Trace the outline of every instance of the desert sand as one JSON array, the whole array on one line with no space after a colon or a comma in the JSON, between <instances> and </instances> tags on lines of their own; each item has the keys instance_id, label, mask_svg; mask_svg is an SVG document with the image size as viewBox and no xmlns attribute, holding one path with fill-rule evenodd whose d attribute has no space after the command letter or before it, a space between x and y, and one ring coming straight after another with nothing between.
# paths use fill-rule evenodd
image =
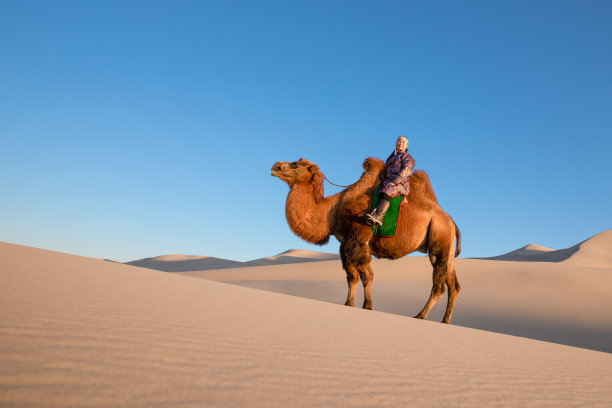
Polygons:
<instances>
[{"instance_id":1,"label":"desert sand","mask_svg":"<svg viewBox=\"0 0 612 408\"><path fill-rule=\"evenodd\" d=\"M278 278L277 286L290 292L304 285L317 292L315 297L329 297L326 302L181 275L0 242L0 387L0 406L92 407L139 406L280 406L610 406L612 402L612 354L439 323L381 312L401 297L405 303L393 307L403 311L411 308L411 287L424 278L415 266L426 260L410 257L394 262L379 261L375 266L380 284L375 291L375 312L336 304L343 290L338 261L320 261L196 273L226 274L233 283L250 284L268 287ZM527 319L533 312L542 317L554 307L546 304L537 311L516 304L516 286L499 293L479 293L488 283L502 286L509 272L500 272L499 261L463 260L461 267L465 289L455 318L459 324L476 310ZM567 269L557 287L556 297L567 296L577 284ZM590 293L599 293L605 300L605 283L585 280L580 284ZM414 293L423 303L428 289L425 285ZM521 272L526 281L536 276L536 270ZM562 310L552 314L552 320L565 320ZM540 280L558 271L542 270ZM570 320L589 313L577 310ZM605 318L602 311L594 320Z\"/></svg>"},{"instance_id":2,"label":"desert sand","mask_svg":"<svg viewBox=\"0 0 612 408\"><path fill-rule=\"evenodd\" d=\"M612 353L612 231L607 230L570 248L557 251L533 244L500 256L487 259L456 259L456 268L462 289L451 323L457 325L553 342ZM233 269L183 272L185 275L341 304L345 301L346 285L340 261L328 261L315 264L281 265ZM373 260L374 273L373 296L375 310L407 316L415 316L425 303L430 292L432 269L427 257L419 256L394 261ZM441 298L429 316L428 320L441 321L446 299ZM363 300L362 292L358 290L354 304L360 305Z\"/></svg>"}]
</instances>

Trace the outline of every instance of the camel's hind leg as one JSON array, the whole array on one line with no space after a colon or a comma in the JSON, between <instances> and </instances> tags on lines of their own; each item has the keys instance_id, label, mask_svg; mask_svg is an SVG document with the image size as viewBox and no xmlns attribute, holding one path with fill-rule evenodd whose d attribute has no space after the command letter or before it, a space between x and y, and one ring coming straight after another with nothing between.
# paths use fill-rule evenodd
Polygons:
<instances>
[{"instance_id":1,"label":"camel's hind leg","mask_svg":"<svg viewBox=\"0 0 612 408\"><path fill-rule=\"evenodd\" d=\"M443 323L449 323L452 315L453 310L460 288L459 284L456 277L454 264L455 242L455 234L456 226L450 217L445 217L432 220L429 231L429 243L430 245L428 249L430 261L433 267L433 283L430 296L426 304L416 317L421 319L425 319L432 308L444 293L446 284L449 288L447 308L443 319Z\"/></svg>"},{"instance_id":2,"label":"camel's hind leg","mask_svg":"<svg viewBox=\"0 0 612 408\"><path fill-rule=\"evenodd\" d=\"M425 319L432 308L436 303L440 297L445 293L444 284L446 280L447 271L446 262L434 262L433 279L433 283L431 293L429 298L426 304L423 308L415 317L421 319Z\"/></svg>"},{"instance_id":3,"label":"camel's hind leg","mask_svg":"<svg viewBox=\"0 0 612 408\"><path fill-rule=\"evenodd\" d=\"M347 306L354 306L354 298L357 285L359 281L359 273L356 267L352 264L347 256L346 251L346 247L344 243L340 247L340 252L343 269L345 270L347 276L348 290L347 298L345 304Z\"/></svg>"},{"instance_id":4,"label":"camel's hind leg","mask_svg":"<svg viewBox=\"0 0 612 408\"><path fill-rule=\"evenodd\" d=\"M448 286L448 300L445 314L442 323L449 323L451 319L456 300L461 289L456 276L454 264L454 259L451 254L450 256L442 256L442 259L436 259L436 257L432 257L432 263L434 263L433 282L431 294L429 299L423 309L415 318L425 319L432 308L443 294L445 290L444 285Z\"/></svg>"},{"instance_id":5,"label":"camel's hind leg","mask_svg":"<svg viewBox=\"0 0 612 408\"><path fill-rule=\"evenodd\" d=\"M448 288L448 301L446 311L443 319L443 323L450 323L454 307L456 301L461 288L457 279L455 269L453 264L451 269L450 267L446 279L446 284Z\"/></svg>"}]
</instances>

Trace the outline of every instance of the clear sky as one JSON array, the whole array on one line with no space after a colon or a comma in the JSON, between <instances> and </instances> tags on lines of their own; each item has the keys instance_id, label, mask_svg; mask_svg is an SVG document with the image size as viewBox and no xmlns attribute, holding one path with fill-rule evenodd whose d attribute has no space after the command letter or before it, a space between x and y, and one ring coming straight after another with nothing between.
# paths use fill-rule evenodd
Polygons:
<instances>
[{"instance_id":1,"label":"clear sky","mask_svg":"<svg viewBox=\"0 0 612 408\"><path fill-rule=\"evenodd\" d=\"M418 168L428 171L441 206L455 219L462 232L463 256L494 256L533 242L559 250L612 227L612 1L406 1L50 1L0 0L0 240L81 255L124 261L165 254L192 254L244 260L273 255L293 247L336 253L339 244L333 239L321 248L295 238L285 221L284 206L288 186L270 175L271 164L303 157L316 162L331 181L347 185L358 179L366 156L387 157L399 135L407 135ZM327 183L326 193L340 191Z\"/></svg>"}]
</instances>

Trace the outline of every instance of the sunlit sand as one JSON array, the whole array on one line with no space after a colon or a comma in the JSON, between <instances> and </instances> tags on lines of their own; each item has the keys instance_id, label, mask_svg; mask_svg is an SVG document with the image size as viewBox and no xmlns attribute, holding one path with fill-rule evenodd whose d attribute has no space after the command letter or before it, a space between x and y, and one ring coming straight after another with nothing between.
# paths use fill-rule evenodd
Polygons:
<instances>
[{"instance_id":1,"label":"sunlit sand","mask_svg":"<svg viewBox=\"0 0 612 408\"><path fill-rule=\"evenodd\" d=\"M171 273L0 242L0 316L1 406L318 406L610 406L612 399L612 354L585 349L612 351L612 267L604 249L611 246L609 230L584 243L570 258L560 262L543 262L457 259L457 272L463 287L451 326L438 323L445 305L439 304L425 321L408 317L417 312L430 291L431 267L424 257L410 257L395 261L374 260L374 311L343 306L346 284L339 260L325 260L326 254L292 252L288 255L312 256L311 261L215 270ZM179 256L165 262L199 261Z\"/></svg>"}]
</instances>

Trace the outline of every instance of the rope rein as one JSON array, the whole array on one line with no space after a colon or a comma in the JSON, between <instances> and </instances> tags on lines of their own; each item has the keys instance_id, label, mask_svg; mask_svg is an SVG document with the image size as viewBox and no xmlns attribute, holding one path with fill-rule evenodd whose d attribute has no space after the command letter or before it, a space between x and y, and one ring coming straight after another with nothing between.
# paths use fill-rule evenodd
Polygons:
<instances>
[{"instance_id":1,"label":"rope rein","mask_svg":"<svg viewBox=\"0 0 612 408\"><path fill-rule=\"evenodd\" d=\"M321 171L321 175L322 174L324 179L331 184L338 187L348 187L350 186L345 186L336 184L327 179L327 178Z\"/></svg>"}]
</instances>

